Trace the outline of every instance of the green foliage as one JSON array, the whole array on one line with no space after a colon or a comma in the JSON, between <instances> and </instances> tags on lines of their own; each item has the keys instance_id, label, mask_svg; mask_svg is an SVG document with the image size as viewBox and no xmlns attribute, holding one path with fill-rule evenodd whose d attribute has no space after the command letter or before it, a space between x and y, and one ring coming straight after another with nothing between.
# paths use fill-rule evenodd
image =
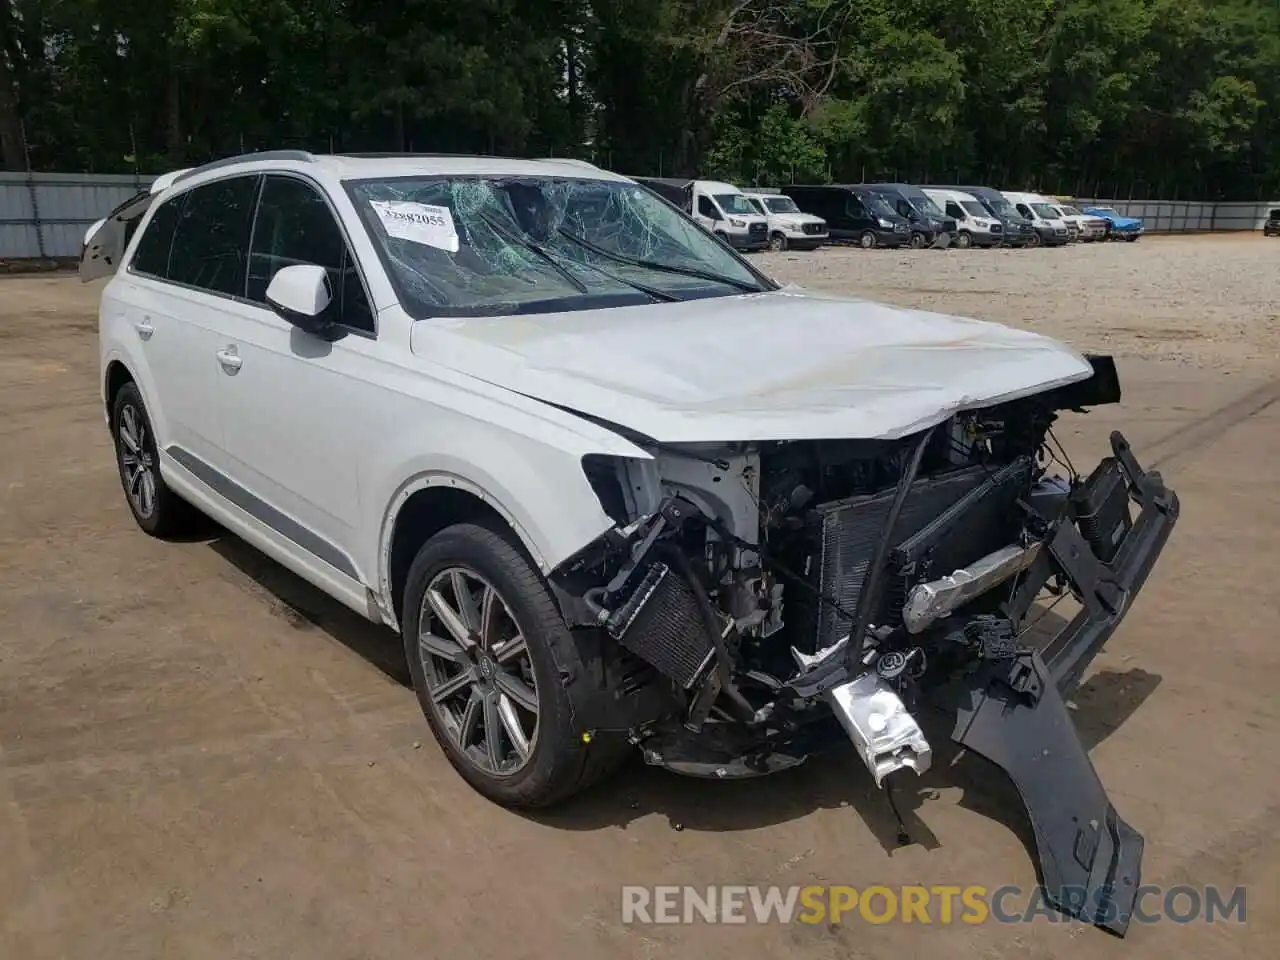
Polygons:
<instances>
[{"instance_id":1,"label":"green foliage","mask_svg":"<svg viewBox=\"0 0 1280 960\"><path fill-rule=\"evenodd\" d=\"M315 149L442 151L581 156L630 174L698 174L757 183L881 177L966 179L1083 193L1129 188L1168 195L1252 197L1280 193L1280 2L1266 0L469 0L136 0L8 0L0 9L0 139L5 167L97 171L154 170L243 150L287 146Z\"/></svg>"}]
</instances>

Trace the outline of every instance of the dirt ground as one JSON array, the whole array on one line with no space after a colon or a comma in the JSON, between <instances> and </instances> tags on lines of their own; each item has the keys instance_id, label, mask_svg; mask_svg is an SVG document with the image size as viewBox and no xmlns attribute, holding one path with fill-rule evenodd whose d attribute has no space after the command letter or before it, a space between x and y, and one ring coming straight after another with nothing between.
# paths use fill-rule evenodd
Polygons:
<instances>
[{"instance_id":1,"label":"dirt ground","mask_svg":"<svg viewBox=\"0 0 1280 960\"><path fill-rule=\"evenodd\" d=\"M622 884L1034 885L1027 827L1009 789L972 758L942 763L900 796L914 843L895 848L890 810L852 753L836 754L788 774L749 783L690 782L637 764L568 807L536 818L509 813L478 798L447 766L420 717L394 635L364 623L230 536L183 544L159 543L136 530L120 492L97 395L94 288L59 275L0 280L0 958L327 958L796 957L1166 958L1275 956L1280 948L1280 776L1270 751L1280 742L1280 597L1275 588L1280 498L1280 240L1145 238L1141 243L1027 251L824 251L757 258L777 278L906 305L1011 322L1120 356L1126 401L1067 423L1068 448L1078 462L1099 454L1108 431L1122 424L1144 463L1158 465L1182 497L1183 517L1146 590L1077 695L1077 724L1120 814L1146 835L1144 883L1247 886L1247 923L1133 925L1125 941L1077 924L868 925L623 926L619 913Z\"/></svg>"}]
</instances>

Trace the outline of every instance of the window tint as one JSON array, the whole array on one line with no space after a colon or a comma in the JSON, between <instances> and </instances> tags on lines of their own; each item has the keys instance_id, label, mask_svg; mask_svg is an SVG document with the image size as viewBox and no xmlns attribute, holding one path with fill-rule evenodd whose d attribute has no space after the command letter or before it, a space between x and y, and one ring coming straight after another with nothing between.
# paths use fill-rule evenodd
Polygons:
<instances>
[{"instance_id":1,"label":"window tint","mask_svg":"<svg viewBox=\"0 0 1280 960\"><path fill-rule=\"evenodd\" d=\"M190 191L178 222L169 259L168 279L218 293L242 295L244 291L249 228L258 181L258 177L237 177L200 186Z\"/></svg>"},{"instance_id":2,"label":"window tint","mask_svg":"<svg viewBox=\"0 0 1280 960\"><path fill-rule=\"evenodd\" d=\"M165 202L156 209L137 246L132 263L133 269L160 278L166 278L171 244L186 195Z\"/></svg>"},{"instance_id":3,"label":"window tint","mask_svg":"<svg viewBox=\"0 0 1280 960\"><path fill-rule=\"evenodd\" d=\"M334 302L330 309L337 312L336 321L347 326L372 332L375 326L372 312L344 236L328 204L313 187L296 178L268 176L259 203L250 256L247 297L263 304L270 280L279 269L289 265L308 264L322 266L328 271Z\"/></svg>"},{"instance_id":4,"label":"window tint","mask_svg":"<svg viewBox=\"0 0 1280 960\"><path fill-rule=\"evenodd\" d=\"M946 215L958 220L963 220L967 219L967 215L955 201L948 201L945 208Z\"/></svg>"},{"instance_id":5,"label":"window tint","mask_svg":"<svg viewBox=\"0 0 1280 960\"><path fill-rule=\"evenodd\" d=\"M720 215L708 197L701 195L698 199L698 212L702 215L715 220Z\"/></svg>"}]
</instances>

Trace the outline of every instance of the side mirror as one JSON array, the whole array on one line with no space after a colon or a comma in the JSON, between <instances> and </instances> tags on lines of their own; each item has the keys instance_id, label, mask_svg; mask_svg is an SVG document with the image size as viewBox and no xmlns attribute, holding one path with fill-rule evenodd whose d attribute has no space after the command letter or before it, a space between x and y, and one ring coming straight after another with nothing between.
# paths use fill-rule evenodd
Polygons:
<instances>
[{"instance_id":1,"label":"side mirror","mask_svg":"<svg viewBox=\"0 0 1280 960\"><path fill-rule=\"evenodd\" d=\"M294 264L278 270L271 279L265 294L266 303L282 318L306 332L322 337L331 332L335 325L325 314L333 299L328 273L322 266L309 264Z\"/></svg>"}]
</instances>

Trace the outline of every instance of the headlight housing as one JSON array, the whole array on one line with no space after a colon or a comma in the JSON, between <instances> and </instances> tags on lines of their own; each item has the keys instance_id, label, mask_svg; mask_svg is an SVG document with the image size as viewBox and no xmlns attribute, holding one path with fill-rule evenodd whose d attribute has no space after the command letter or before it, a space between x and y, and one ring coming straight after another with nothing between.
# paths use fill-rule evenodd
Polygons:
<instances>
[{"instance_id":1,"label":"headlight housing","mask_svg":"<svg viewBox=\"0 0 1280 960\"><path fill-rule=\"evenodd\" d=\"M737 227L741 227L745 226L745 221L735 218L729 218L729 222L731 226Z\"/></svg>"}]
</instances>

